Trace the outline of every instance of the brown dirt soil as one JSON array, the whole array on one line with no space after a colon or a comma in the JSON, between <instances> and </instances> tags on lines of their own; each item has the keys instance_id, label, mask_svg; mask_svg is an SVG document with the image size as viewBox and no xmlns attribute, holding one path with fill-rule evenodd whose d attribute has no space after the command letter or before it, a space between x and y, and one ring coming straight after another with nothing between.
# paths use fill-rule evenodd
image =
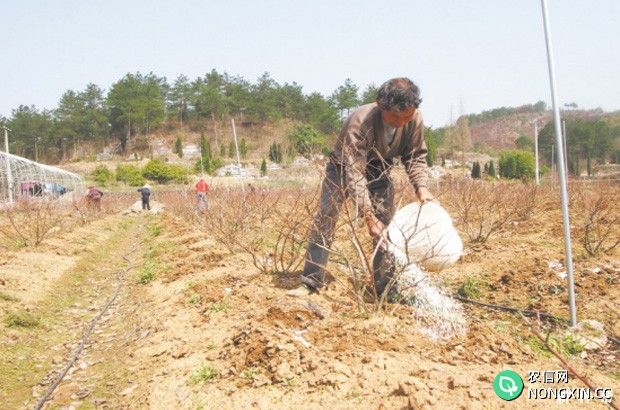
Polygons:
<instances>
[{"instance_id":1,"label":"brown dirt soil","mask_svg":"<svg viewBox=\"0 0 620 410\"><path fill-rule=\"evenodd\" d=\"M390 305L389 311L372 314L362 313L348 293L345 279L332 285L323 293L298 299L287 296L285 291L297 283L296 275L270 275L258 273L247 254L233 254L198 227L176 215L137 216L131 229L108 254L117 258L133 243L141 248L130 257L138 266L127 276L120 297L98 325L77 364L55 392L46 408L265 409L284 408L384 409L427 408L450 409L538 408L579 409L585 405L574 400L565 405L552 400L528 400L525 393L515 402L504 402L495 395L492 385L496 374L507 367L520 373L527 387L554 387L527 383L528 370L559 370L565 366L539 348L527 326L513 315L466 305L468 334L445 341L431 341L420 332L412 307ZM466 279L476 277L484 283L479 300L544 311L566 317L565 286L547 262L561 259L560 239L549 234L555 227L534 228L537 221L528 221L482 246L469 249L458 265L433 277L449 292L456 292ZM616 254L599 260L585 259L576 262L576 280L580 317L602 321L608 331L618 334L619 262ZM38 344L24 354L41 359L40 378L19 374L28 394L18 396L25 408L32 408L54 374L61 368L80 335L83 326L97 311L66 313L63 320L73 324L45 350ZM573 367L599 385L620 391L619 351L610 342L603 349L567 357ZM55 239L55 248L65 257L83 257L106 241L104 225L114 230L110 220L89 231L94 237L84 249L73 248L86 233ZM113 288L101 279L84 280L83 288L97 283L101 292L71 309L101 305ZM45 330L10 330L10 335L1 337L3 343L24 344L24 331L40 337ZM27 250L20 250L17 257L5 259L0 272L7 272L28 260ZM146 265L155 273L153 278L140 283ZM7 293L20 291L18 282L6 281ZM572 374L567 387L585 387ZM27 300L35 311L40 296ZM115 271L110 266L105 276L110 283ZM592 402L586 407L605 408L602 403ZM61 280L62 271L48 280Z\"/></svg>"}]
</instances>

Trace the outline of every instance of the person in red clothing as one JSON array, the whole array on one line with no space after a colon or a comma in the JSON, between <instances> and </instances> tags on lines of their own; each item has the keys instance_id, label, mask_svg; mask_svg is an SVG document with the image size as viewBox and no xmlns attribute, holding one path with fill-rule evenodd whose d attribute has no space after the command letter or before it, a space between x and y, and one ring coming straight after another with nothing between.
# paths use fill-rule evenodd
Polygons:
<instances>
[{"instance_id":1,"label":"person in red clothing","mask_svg":"<svg viewBox=\"0 0 620 410\"><path fill-rule=\"evenodd\" d=\"M202 177L195 186L196 193L197 199L197 207L199 211L203 212L208 209L207 194L209 190L209 186Z\"/></svg>"}]
</instances>

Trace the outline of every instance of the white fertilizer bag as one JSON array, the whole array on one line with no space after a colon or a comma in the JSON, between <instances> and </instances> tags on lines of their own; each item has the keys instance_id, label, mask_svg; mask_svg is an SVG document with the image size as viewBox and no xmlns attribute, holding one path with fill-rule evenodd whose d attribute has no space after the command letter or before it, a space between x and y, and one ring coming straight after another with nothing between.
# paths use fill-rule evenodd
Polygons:
<instances>
[{"instance_id":1,"label":"white fertilizer bag","mask_svg":"<svg viewBox=\"0 0 620 410\"><path fill-rule=\"evenodd\" d=\"M395 257L399 264L403 265L413 262L423 267L428 271L439 271L454 264L461 256L463 249L462 241L452 223L451 217L439 203L432 201L421 205L416 202L409 204L397 211L388 228L389 240L388 249Z\"/></svg>"},{"instance_id":2,"label":"white fertilizer bag","mask_svg":"<svg viewBox=\"0 0 620 410\"><path fill-rule=\"evenodd\" d=\"M435 286L423 267L429 270L438 271L454 264L462 254L463 244L447 212L437 202L429 202L423 205L412 203L399 210L388 227L389 242L386 249L394 256L396 266L396 290L406 303L415 308L415 316L422 332L432 339L445 339L466 334L467 324L460 303L451 298Z\"/></svg>"}]
</instances>

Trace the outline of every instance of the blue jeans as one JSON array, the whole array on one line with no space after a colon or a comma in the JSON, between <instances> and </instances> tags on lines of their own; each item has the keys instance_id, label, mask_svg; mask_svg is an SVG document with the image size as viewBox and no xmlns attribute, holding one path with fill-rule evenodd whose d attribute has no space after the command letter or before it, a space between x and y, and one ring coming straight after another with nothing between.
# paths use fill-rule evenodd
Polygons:
<instances>
[{"instance_id":1,"label":"blue jeans","mask_svg":"<svg viewBox=\"0 0 620 410\"><path fill-rule=\"evenodd\" d=\"M329 258L329 250L333 240L335 228L342 205L348 196L346 169L341 165L328 161L326 168L326 173L322 184L319 209L315 215L313 224L310 230L308 244L302 276L302 282L316 289L320 288L326 284L325 268ZM366 174L374 215L387 226L394 215L394 189L389 174L390 164L380 163L378 161L369 163L366 170ZM386 252L380 249L373 260L373 270L375 285L378 293L382 293L389 282L393 271L392 267L392 260Z\"/></svg>"}]
</instances>

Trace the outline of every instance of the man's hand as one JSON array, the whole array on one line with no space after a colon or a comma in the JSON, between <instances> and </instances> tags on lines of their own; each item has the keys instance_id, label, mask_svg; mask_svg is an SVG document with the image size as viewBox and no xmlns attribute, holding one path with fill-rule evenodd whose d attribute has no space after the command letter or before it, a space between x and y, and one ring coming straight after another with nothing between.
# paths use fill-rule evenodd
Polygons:
<instances>
[{"instance_id":1,"label":"man's hand","mask_svg":"<svg viewBox=\"0 0 620 410\"><path fill-rule=\"evenodd\" d=\"M417 196L419 200L422 204L429 201L432 201L434 198L433 194L426 187L422 186L421 186L417 188L416 193Z\"/></svg>"},{"instance_id":2,"label":"man's hand","mask_svg":"<svg viewBox=\"0 0 620 410\"><path fill-rule=\"evenodd\" d=\"M368 227L369 233L373 239L378 243L380 243L382 248L385 248L388 240L387 231L385 224L380 221L369 209L364 212L364 216Z\"/></svg>"}]
</instances>

